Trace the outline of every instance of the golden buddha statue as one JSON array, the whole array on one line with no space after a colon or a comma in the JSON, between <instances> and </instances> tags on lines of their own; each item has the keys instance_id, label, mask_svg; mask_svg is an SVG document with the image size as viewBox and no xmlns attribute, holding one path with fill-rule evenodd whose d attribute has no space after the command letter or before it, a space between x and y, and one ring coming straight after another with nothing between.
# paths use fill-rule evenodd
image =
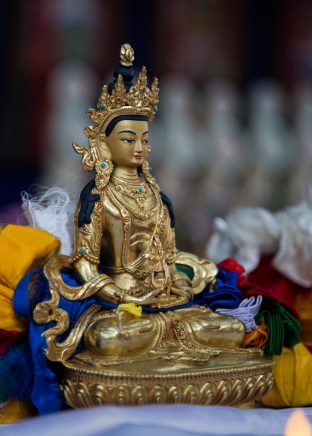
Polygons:
<instances>
[{"instance_id":1,"label":"golden buddha statue","mask_svg":"<svg viewBox=\"0 0 312 436\"><path fill-rule=\"evenodd\" d=\"M133 67L134 53L129 43L121 46L120 63L115 72L115 80L104 86L96 109L89 109L88 114L95 125L86 128L85 132L89 140L89 149L74 144L75 151L82 155L82 165L86 171L95 171L95 177L82 191L75 215L75 231L74 254L71 258L54 252L43 269L50 288L50 299L37 304L33 313L34 320L41 325L55 321L43 333L47 343L46 357L50 360L62 363L65 368L61 384L68 404L74 407L105 403L134 404L177 401L213 404L232 404L256 399L267 391L272 383L270 360L262 356L261 350L241 348L245 333L245 326L239 319L214 312L201 302L201 294L215 292L218 269L213 263L193 255L176 250L174 219L170 201L160 190L149 169L149 124L157 112L158 96L157 78L148 88L146 72L144 66L134 83ZM73 326L69 315L60 304L61 298L69 302L83 302L93 300L79 316ZM78 280L75 286L65 281L62 274L69 270Z\"/></svg>"}]
</instances>

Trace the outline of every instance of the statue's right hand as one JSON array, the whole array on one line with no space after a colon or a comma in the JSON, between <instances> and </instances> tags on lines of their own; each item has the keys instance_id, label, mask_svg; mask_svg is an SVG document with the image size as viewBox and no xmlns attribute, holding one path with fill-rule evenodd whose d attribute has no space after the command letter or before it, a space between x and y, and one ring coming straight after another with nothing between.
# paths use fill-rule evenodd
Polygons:
<instances>
[{"instance_id":1,"label":"statue's right hand","mask_svg":"<svg viewBox=\"0 0 312 436\"><path fill-rule=\"evenodd\" d=\"M103 288L98 291L96 295L98 299L107 300L116 303L120 303L120 300L123 293L123 290L120 288L114 283L107 283Z\"/></svg>"}]
</instances>

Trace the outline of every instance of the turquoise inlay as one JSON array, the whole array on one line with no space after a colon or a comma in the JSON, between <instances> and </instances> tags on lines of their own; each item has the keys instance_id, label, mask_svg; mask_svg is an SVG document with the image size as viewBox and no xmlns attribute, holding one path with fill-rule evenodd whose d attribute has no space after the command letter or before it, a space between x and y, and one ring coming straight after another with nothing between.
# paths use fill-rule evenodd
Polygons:
<instances>
[{"instance_id":1,"label":"turquoise inlay","mask_svg":"<svg viewBox=\"0 0 312 436\"><path fill-rule=\"evenodd\" d=\"M87 251L83 248L81 248L80 251L81 254L85 254L86 252Z\"/></svg>"},{"instance_id":2,"label":"turquoise inlay","mask_svg":"<svg viewBox=\"0 0 312 436\"><path fill-rule=\"evenodd\" d=\"M102 110L106 107L105 106L102 102L99 107L100 107L101 111Z\"/></svg>"},{"instance_id":3,"label":"turquoise inlay","mask_svg":"<svg viewBox=\"0 0 312 436\"><path fill-rule=\"evenodd\" d=\"M108 164L106 162L102 162L101 164L101 168L106 168Z\"/></svg>"},{"instance_id":4,"label":"turquoise inlay","mask_svg":"<svg viewBox=\"0 0 312 436\"><path fill-rule=\"evenodd\" d=\"M138 192L141 193L143 193L143 187L141 186L138 187Z\"/></svg>"}]
</instances>

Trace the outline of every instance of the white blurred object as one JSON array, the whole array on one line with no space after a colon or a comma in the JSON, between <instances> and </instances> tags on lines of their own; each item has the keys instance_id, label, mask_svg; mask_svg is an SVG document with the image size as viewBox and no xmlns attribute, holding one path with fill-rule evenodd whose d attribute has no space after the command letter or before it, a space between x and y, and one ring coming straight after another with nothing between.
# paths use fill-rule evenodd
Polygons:
<instances>
[{"instance_id":1,"label":"white blurred object","mask_svg":"<svg viewBox=\"0 0 312 436\"><path fill-rule=\"evenodd\" d=\"M276 218L278 222L280 230L279 247L277 252L273 259L273 264L276 269L284 275L295 282L304 287L312 287L312 203L311 196L308 202L303 202L295 206L289 208L276 214Z\"/></svg>"},{"instance_id":2,"label":"white blurred object","mask_svg":"<svg viewBox=\"0 0 312 436\"><path fill-rule=\"evenodd\" d=\"M194 85L188 78L178 75L171 75L162 79L162 87L160 111L160 122L158 126L162 130L163 134L159 137L155 138L158 144L153 146L152 154L158 153L158 162L163 161L160 172L156 175L163 190L173 201L176 216L180 217L178 225L183 226L183 234L190 234L195 222L190 222L190 216L185 212L190 207L190 198L197 196L197 190L193 180L198 176L199 167L202 157L198 148L196 115L195 110L196 105L194 103L197 97L195 92Z\"/></svg>"},{"instance_id":3,"label":"white blurred object","mask_svg":"<svg viewBox=\"0 0 312 436\"><path fill-rule=\"evenodd\" d=\"M222 214L238 205L241 179L245 171L247 164L246 160L247 154L243 147L241 139L240 108L240 97L237 90L231 83L224 81L216 81L206 86L204 97L204 113L205 117L203 129L201 133L201 147L202 165L206 165L205 172L205 176L202 183L202 188L205 194L204 201L208 209L212 210L212 214Z\"/></svg>"},{"instance_id":4,"label":"white blurred object","mask_svg":"<svg viewBox=\"0 0 312 436\"><path fill-rule=\"evenodd\" d=\"M261 254L273 254L276 250L278 246L279 230L278 224L273 214L261 208L242 208L234 210L227 215L225 219L219 218L215 218L214 223L214 231L210 239L206 248L206 255L211 261L218 262L228 257L234 257L239 263L243 265L248 274L258 266L260 260Z\"/></svg>"},{"instance_id":5,"label":"white blurred object","mask_svg":"<svg viewBox=\"0 0 312 436\"><path fill-rule=\"evenodd\" d=\"M289 190L289 200L295 202L304 196L307 186L312 183L312 88L311 84L303 84L295 90L295 108L294 119L297 141L297 146L298 164L295 171L291 175Z\"/></svg>"},{"instance_id":6,"label":"white blurred object","mask_svg":"<svg viewBox=\"0 0 312 436\"><path fill-rule=\"evenodd\" d=\"M303 84L297 88L295 94L295 111L294 118L295 124L299 138L301 147L304 155L311 163L312 159L312 84Z\"/></svg>"},{"instance_id":7,"label":"white blurred object","mask_svg":"<svg viewBox=\"0 0 312 436\"><path fill-rule=\"evenodd\" d=\"M202 154L204 160L206 155L204 148L210 148L209 156L211 171L215 171L218 178L228 178L233 179L240 173L244 164L244 156L240 139L241 127L239 119L240 113L240 97L236 88L231 83L224 81L216 81L206 86L204 97L204 104L205 126L203 130L204 137L202 141L203 145Z\"/></svg>"},{"instance_id":8,"label":"white blurred object","mask_svg":"<svg viewBox=\"0 0 312 436\"><path fill-rule=\"evenodd\" d=\"M69 195L63 188L53 187L36 196L31 196L25 192L22 193L22 206L25 218L29 226L47 231L56 237L61 241L61 253L67 255L71 255L73 250L74 220L74 214L76 201L71 200Z\"/></svg>"},{"instance_id":9,"label":"white blurred object","mask_svg":"<svg viewBox=\"0 0 312 436\"><path fill-rule=\"evenodd\" d=\"M258 266L261 256L267 254L274 255L272 263L276 270L296 283L304 287L312 287L312 195L308 200L297 205L278 212L274 214L263 209L257 208L245 208L234 210L224 219L215 218L215 229L206 248L206 255L211 260L217 262L227 257L233 257L244 266L247 273L251 272Z\"/></svg>"},{"instance_id":10,"label":"white blurred object","mask_svg":"<svg viewBox=\"0 0 312 436\"><path fill-rule=\"evenodd\" d=\"M249 204L256 204L265 207L274 207L276 202L279 202L282 197L282 192L285 186L285 180L290 174L296 162L296 153L293 134L285 122L285 101L281 89L278 84L272 81L262 81L255 84L251 90L250 101L251 110L249 131L245 134L245 140L251 150L253 150L253 163L250 168L250 176L246 183L244 193L246 200Z\"/></svg>"},{"instance_id":11,"label":"white blurred object","mask_svg":"<svg viewBox=\"0 0 312 436\"><path fill-rule=\"evenodd\" d=\"M196 96L193 84L189 79L179 76L170 76L162 79L162 86L161 117L164 134L166 159L171 167L177 174L187 175L197 171L201 157L199 154L196 138L196 121L194 109L194 103Z\"/></svg>"},{"instance_id":12,"label":"white blurred object","mask_svg":"<svg viewBox=\"0 0 312 436\"><path fill-rule=\"evenodd\" d=\"M251 94L251 129L256 149L257 159L257 163L267 175L285 174L293 164L293 160L294 154L293 145L290 139L290 132L286 125L284 117L285 109L285 100L281 89L278 84L272 81L262 81L254 85Z\"/></svg>"},{"instance_id":13,"label":"white blurred object","mask_svg":"<svg viewBox=\"0 0 312 436\"><path fill-rule=\"evenodd\" d=\"M95 95L97 81L93 71L86 63L75 61L65 61L57 66L52 72L50 77L48 93L51 107L51 113L48 123L48 136L50 143L50 150L46 158L46 172L44 178L44 184L50 186L57 184L64 187L77 184L81 189L86 180L81 169L81 163L78 155L76 157L71 145L73 141L81 145L87 145L87 141L83 131L83 127L90 123L86 115L86 110L90 105L90 96Z\"/></svg>"}]
</instances>

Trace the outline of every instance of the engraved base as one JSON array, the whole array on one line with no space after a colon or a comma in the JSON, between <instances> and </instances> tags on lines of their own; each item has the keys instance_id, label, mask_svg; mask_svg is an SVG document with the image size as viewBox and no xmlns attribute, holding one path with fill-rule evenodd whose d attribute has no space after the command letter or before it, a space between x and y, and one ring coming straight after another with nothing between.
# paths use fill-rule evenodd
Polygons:
<instances>
[{"instance_id":1,"label":"engraved base","mask_svg":"<svg viewBox=\"0 0 312 436\"><path fill-rule=\"evenodd\" d=\"M207 364L183 366L178 367L167 362L165 366L137 372L137 365L131 368L131 364L119 367L113 366L102 369L87 368L74 359L63 363L64 367L64 375L62 386L67 404L73 408L88 407L99 405L135 405L156 404L185 403L207 405L237 405L258 400L269 391L273 384L272 369L273 361L265 357L259 357L243 363L229 366L223 364L219 366Z\"/></svg>"}]
</instances>

